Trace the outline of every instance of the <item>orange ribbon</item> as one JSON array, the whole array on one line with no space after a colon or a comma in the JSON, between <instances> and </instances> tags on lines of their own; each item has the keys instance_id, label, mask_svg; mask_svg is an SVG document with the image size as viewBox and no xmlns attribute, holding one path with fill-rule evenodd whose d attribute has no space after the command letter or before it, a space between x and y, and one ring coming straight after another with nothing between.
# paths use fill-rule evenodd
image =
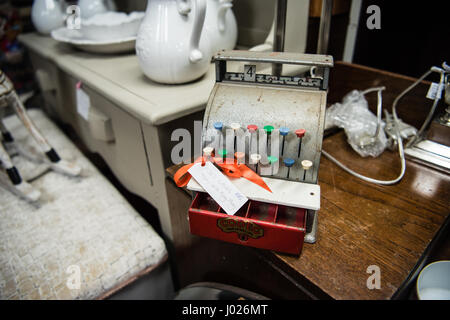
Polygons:
<instances>
[{"instance_id":1,"label":"orange ribbon","mask_svg":"<svg viewBox=\"0 0 450 320\"><path fill-rule=\"evenodd\" d=\"M234 178L244 178L256 184L270 192L272 192L271 190L260 176L253 171L244 164L237 164L235 160L234 163L228 163L219 161L219 158L212 158L211 162L215 163L216 165L220 167L223 173L228 176ZM186 165L182 167L175 173L174 178L175 183L178 187L182 187L186 186L192 177L188 171L191 167L198 163L204 164L206 160L205 157L202 157L197 159L194 163Z\"/></svg>"}]
</instances>

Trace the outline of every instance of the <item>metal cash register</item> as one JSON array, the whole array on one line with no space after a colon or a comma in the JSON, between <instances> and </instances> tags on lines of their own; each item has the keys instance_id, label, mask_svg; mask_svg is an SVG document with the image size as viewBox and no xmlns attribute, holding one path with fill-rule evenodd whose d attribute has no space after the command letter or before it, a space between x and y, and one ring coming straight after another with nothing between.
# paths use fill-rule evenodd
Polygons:
<instances>
[{"instance_id":1,"label":"metal cash register","mask_svg":"<svg viewBox=\"0 0 450 320\"><path fill-rule=\"evenodd\" d=\"M232 179L232 183L250 200L234 215L227 215L193 178L187 188L197 193L189 211L189 220L191 233L234 243L294 254L300 254L303 242L312 243L316 242L317 213L320 208L320 186L317 184L323 137L329 73L333 63L332 56L278 52L222 51L215 56L216 72L216 81L207 104L203 124L202 147L218 156L243 163L260 175L273 192L268 191L242 178ZM304 66L307 72L298 76L282 76L259 73L258 67L262 64L290 64ZM238 72L228 72L228 64L239 65Z\"/></svg>"}]
</instances>

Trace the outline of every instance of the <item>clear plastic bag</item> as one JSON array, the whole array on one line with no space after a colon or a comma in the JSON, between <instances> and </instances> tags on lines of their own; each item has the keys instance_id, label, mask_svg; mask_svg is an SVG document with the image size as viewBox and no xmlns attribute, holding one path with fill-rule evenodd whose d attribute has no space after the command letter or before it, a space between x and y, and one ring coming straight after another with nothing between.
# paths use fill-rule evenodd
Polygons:
<instances>
[{"instance_id":1,"label":"clear plastic bag","mask_svg":"<svg viewBox=\"0 0 450 320\"><path fill-rule=\"evenodd\" d=\"M336 126L344 129L350 145L357 153L363 157L370 156L377 157L385 150L388 141L384 131L385 122L381 122L381 126L376 137L378 118L369 109L367 100L365 98L364 94L373 90L369 89L364 92L356 90L353 90L344 97L342 103L336 103L326 110L326 129L331 128Z\"/></svg>"}]
</instances>

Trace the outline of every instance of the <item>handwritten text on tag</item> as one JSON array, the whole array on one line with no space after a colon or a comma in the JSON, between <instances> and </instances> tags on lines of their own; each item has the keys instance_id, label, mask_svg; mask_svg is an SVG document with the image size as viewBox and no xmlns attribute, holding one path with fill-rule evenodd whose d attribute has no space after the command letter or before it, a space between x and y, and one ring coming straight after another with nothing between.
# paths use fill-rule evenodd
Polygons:
<instances>
[{"instance_id":1,"label":"handwritten text on tag","mask_svg":"<svg viewBox=\"0 0 450 320\"><path fill-rule=\"evenodd\" d=\"M249 199L244 195L210 162L206 162L204 166L199 163L191 167L188 171L192 176L201 186L219 205L228 215L234 215Z\"/></svg>"}]
</instances>

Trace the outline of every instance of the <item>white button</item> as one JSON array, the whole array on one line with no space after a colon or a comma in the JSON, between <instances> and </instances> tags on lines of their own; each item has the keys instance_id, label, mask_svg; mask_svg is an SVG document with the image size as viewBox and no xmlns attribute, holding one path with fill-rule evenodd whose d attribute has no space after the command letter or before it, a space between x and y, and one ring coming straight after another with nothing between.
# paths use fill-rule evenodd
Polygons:
<instances>
[{"instance_id":1,"label":"white button","mask_svg":"<svg viewBox=\"0 0 450 320\"><path fill-rule=\"evenodd\" d=\"M236 131L237 130L241 128L239 127L241 127L239 123L231 123L230 126L230 128Z\"/></svg>"},{"instance_id":2,"label":"white button","mask_svg":"<svg viewBox=\"0 0 450 320\"><path fill-rule=\"evenodd\" d=\"M203 150L204 155L207 156L211 156L212 152L213 152L214 148L210 147L205 147Z\"/></svg>"},{"instance_id":3,"label":"white button","mask_svg":"<svg viewBox=\"0 0 450 320\"><path fill-rule=\"evenodd\" d=\"M309 160L303 160L301 163L302 166L304 170L308 170L312 167L313 163Z\"/></svg>"},{"instance_id":4,"label":"white button","mask_svg":"<svg viewBox=\"0 0 450 320\"><path fill-rule=\"evenodd\" d=\"M261 155L257 154L252 154L251 153L250 158L252 164L257 164L261 159Z\"/></svg>"}]
</instances>

